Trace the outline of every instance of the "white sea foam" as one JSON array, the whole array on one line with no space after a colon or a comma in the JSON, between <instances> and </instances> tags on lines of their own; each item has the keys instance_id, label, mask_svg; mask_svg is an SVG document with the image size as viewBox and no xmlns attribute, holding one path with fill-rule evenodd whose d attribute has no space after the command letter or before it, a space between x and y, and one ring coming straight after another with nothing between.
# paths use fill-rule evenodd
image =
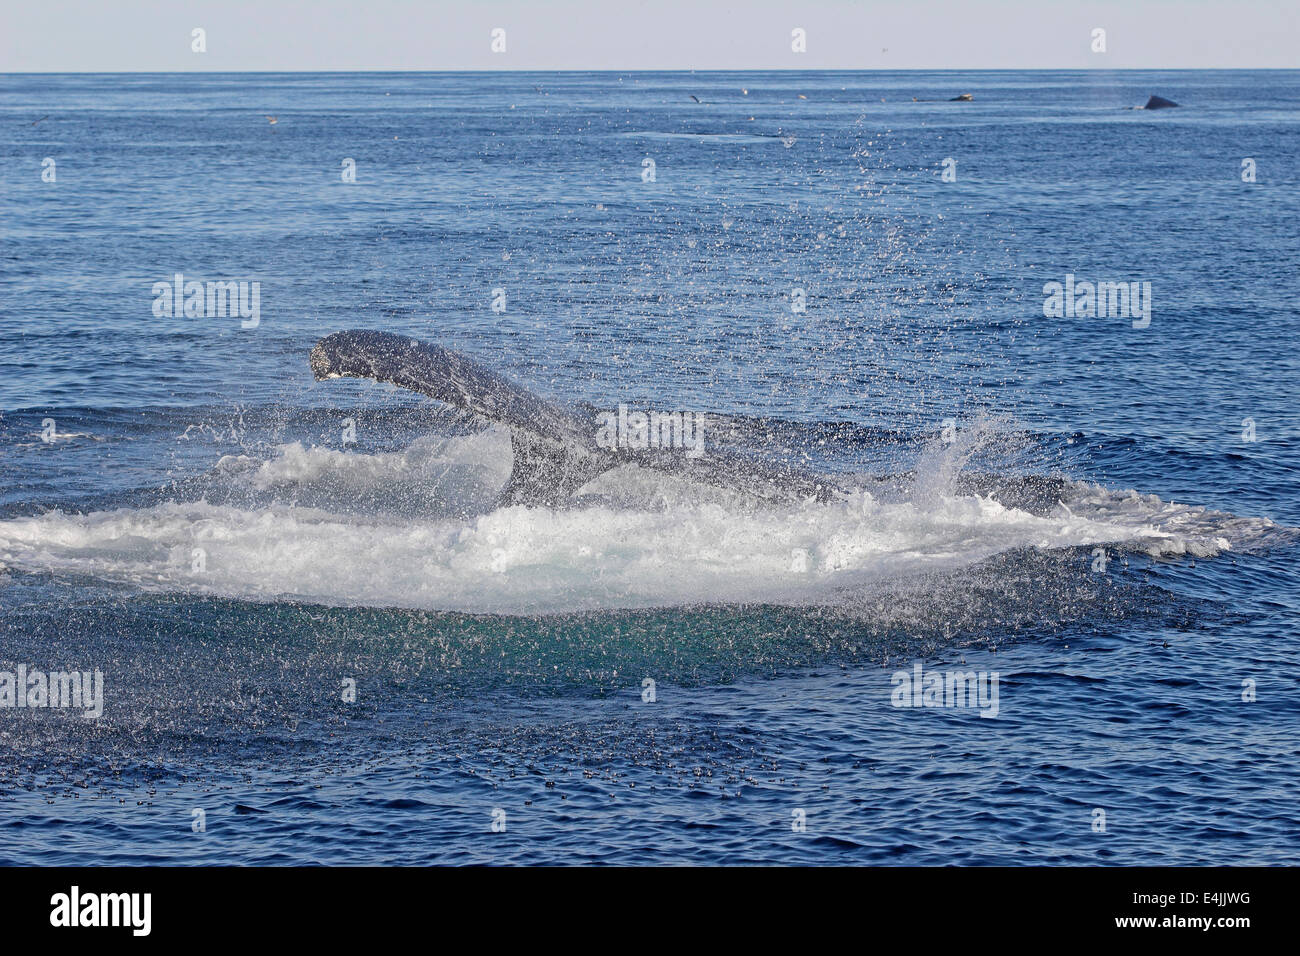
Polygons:
<instances>
[{"instance_id":1,"label":"white sea foam","mask_svg":"<svg viewBox=\"0 0 1300 956\"><path fill-rule=\"evenodd\" d=\"M1082 483L1067 485L1068 500L1037 516L987 498L946 494L930 488L916 500L886 501L862 492L831 503L808 502L760 508L728 495L626 469L599 478L576 507L558 511L520 506L490 510L489 503L509 472L508 440L491 432L469 437L418 442L403 452L369 454L287 445L270 461L223 458L217 472L275 497L253 508L198 502L80 514L52 513L0 521L0 563L19 570L84 574L150 589L259 600L298 599L338 605L401 606L464 611L532 613L722 602L818 603L888 578L920 571L958 569L1015 549L1105 546L1119 551L1206 556L1247 544L1274 526L1266 519L1245 519ZM445 507L449 499L463 505L466 494L484 501L484 512L457 517ZM194 570L196 549L202 552L202 570Z\"/></svg>"}]
</instances>

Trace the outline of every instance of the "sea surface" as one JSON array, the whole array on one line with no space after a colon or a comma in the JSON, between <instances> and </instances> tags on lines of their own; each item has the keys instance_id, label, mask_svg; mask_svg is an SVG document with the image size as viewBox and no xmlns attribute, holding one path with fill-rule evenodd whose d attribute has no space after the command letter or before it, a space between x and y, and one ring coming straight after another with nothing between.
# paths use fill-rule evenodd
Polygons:
<instances>
[{"instance_id":1,"label":"sea surface","mask_svg":"<svg viewBox=\"0 0 1300 956\"><path fill-rule=\"evenodd\" d=\"M5 75L0 81L0 672L100 671L103 711L5 706L0 674L0 864L1300 864L1300 72L1096 72ZM834 476L834 499L776 501L626 467L609 473L560 510L497 505L513 461L507 432L410 392L360 379L314 381L306 357L319 336L351 327L391 331L456 349L556 402L706 413L705 449L734 449ZM1045 315L1045 284L1070 281L1150 283L1150 315ZM155 285L189 280L259 283L256 315L177 314ZM996 706L905 706L898 693L919 664L923 673L976 672L997 688ZM1182 105L1139 111L1152 93Z\"/></svg>"}]
</instances>

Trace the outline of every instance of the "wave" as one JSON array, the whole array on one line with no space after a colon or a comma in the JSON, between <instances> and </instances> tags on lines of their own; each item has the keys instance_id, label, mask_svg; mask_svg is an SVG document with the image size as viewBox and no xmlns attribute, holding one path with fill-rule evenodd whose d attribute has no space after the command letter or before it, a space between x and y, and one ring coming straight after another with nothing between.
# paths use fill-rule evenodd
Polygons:
<instances>
[{"instance_id":1,"label":"wave","mask_svg":"<svg viewBox=\"0 0 1300 956\"><path fill-rule=\"evenodd\" d=\"M282 444L268 460L228 455L213 470L228 495L74 513L58 510L0 521L0 565L17 571L89 576L142 589L258 601L296 600L335 606L405 607L466 612L533 614L591 610L758 603L797 606L838 603L882 582L919 574L960 570L1018 550L1106 549L1107 555L1206 556L1259 546L1283 530L1266 518L1247 518L1062 479L1034 506L1016 506L1014 495L961 493L952 460L935 460L891 492L869 484L831 501L758 506L744 496L625 466L587 485L573 507L561 510L491 504L510 471L508 433L498 428L476 434L418 441L402 451L365 453Z\"/></svg>"},{"instance_id":2,"label":"wave","mask_svg":"<svg viewBox=\"0 0 1300 956\"><path fill-rule=\"evenodd\" d=\"M761 145L778 144L792 146L796 140L794 136L751 133L715 132L708 133L672 131L626 131L617 135L630 138L649 140L664 140L668 141L683 140L700 143L721 144L750 144Z\"/></svg>"}]
</instances>

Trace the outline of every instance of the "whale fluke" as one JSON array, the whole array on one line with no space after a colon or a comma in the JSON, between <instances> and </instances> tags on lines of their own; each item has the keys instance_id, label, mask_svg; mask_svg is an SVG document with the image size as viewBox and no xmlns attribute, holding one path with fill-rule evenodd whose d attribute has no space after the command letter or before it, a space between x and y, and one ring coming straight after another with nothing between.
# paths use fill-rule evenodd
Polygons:
<instances>
[{"instance_id":1,"label":"whale fluke","mask_svg":"<svg viewBox=\"0 0 1300 956\"><path fill-rule=\"evenodd\" d=\"M571 410L541 398L463 354L396 334L367 330L337 331L319 340L310 352L310 365L316 380L350 377L365 378L410 389L510 429L514 464L501 501L506 504L562 506L584 485L605 472L624 465L633 465L767 499L831 498L836 488L826 479L785 464L761 461L725 448L711 448L694 458L681 449L611 447L598 445L598 412L586 406Z\"/></svg>"},{"instance_id":2,"label":"whale fluke","mask_svg":"<svg viewBox=\"0 0 1300 956\"><path fill-rule=\"evenodd\" d=\"M1156 95L1152 95L1143 108L1147 110L1161 109L1178 107L1180 105L1172 101Z\"/></svg>"}]
</instances>

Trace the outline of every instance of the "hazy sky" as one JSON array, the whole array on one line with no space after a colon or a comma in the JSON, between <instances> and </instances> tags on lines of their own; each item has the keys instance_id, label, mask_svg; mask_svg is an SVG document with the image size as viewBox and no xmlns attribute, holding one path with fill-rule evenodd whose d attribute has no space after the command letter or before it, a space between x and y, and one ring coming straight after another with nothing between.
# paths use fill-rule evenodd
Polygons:
<instances>
[{"instance_id":1,"label":"hazy sky","mask_svg":"<svg viewBox=\"0 0 1300 956\"><path fill-rule=\"evenodd\" d=\"M735 2L720 0L460 0L197 0L4 0L0 15L0 71L403 70L486 69L720 69L1233 68L1300 67L1300 0L890 0L803 0ZM806 30L807 53L792 52L791 30ZM191 51L191 30L205 29L207 52ZM1093 29L1106 30L1106 53L1091 51ZM505 53L491 52L491 31L505 29Z\"/></svg>"}]
</instances>

